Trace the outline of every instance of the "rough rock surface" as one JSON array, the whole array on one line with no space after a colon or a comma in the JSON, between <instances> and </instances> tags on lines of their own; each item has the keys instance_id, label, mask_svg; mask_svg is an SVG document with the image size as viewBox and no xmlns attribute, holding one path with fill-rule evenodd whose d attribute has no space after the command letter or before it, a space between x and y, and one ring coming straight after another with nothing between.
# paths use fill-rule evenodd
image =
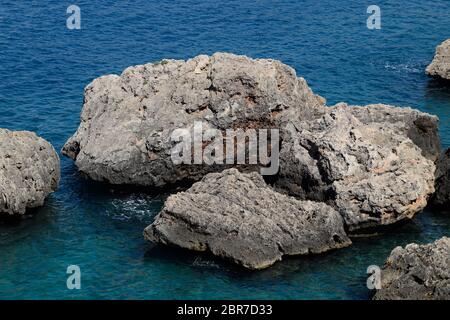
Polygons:
<instances>
[{"instance_id":1,"label":"rough rock surface","mask_svg":"<svg viewBox=\"0 0 450 320\"><path fill-rule=\"evenodd\" d=\"M277 61L264 59L255 59L218 52L212 56L199 56L186 61L171 60L127 68L120 76L110 75L98 78L86 87L80 126L61 151L73 159L80 170L93 179L118 184L130 184L158 187L199 180L208 172L219 172L229 167L222 165L175 165L171 158L172 143L171 136L176 128L192 128L195 121L202 121L204 129L215 128L222 131L235 128L279 128L281 137L280 173L272 179L279 190L300 198L327 202L339 210L351 230L390 224L411 217L425 207L429 196L434 190L434 161L439 157L438 118L409 108L398 108L386 105L350 106L342 104L327 108L323 98L313 94L303 78L298 78L293 69ZM234 166L245 172L255 170L253 166Z\"/></svg>"},{"instance_id":2,"label":"rough rock surface","mask_svg":"<svg viewBox=\"0 0 450 320\"><path fill-rule=\"evenodd\" d=\"M365 106L348 106L348 110L360 121L364 124L369 124L374 123L383 124L398 132L403 134L409 138L422 150L422 154L429 159L435 161L439 158L441 149L440 140L438 133L439 124L439 120L437 116L422 112L414 109L403 107L402 108L381 104L374 104ZM341 103L331 108L338 108L347 105Z\"/></svg>"},{"instance_id":3,"label":"rough rock surface","mask_svg":"<svg viewBox=\"0 0 450 320\"><path fill-rule=\"evenodd\" d=\"M127 68L120 76L110 75L98 78L86 87L80 126L77 131L65 144L62 153L74 159L79 169L93 179L118 184L131 184L160 187L186 180L198 180L209 171L222 171L224 166L174 165L170 157L172 131L177 128L192 128L194 121L203 121L204 128L215 128L223 130L231 128L278 128L280 119L310 117L323 107L324 99L313 94L303 78L297 78L294 70L278 61L265 59L254 60L246 57L223 53L217 53L210 57L202 55L186 61L174 60L165 60L161 63L141 65Z\"/></svg>"},{"instance_id":4,"label":"rough rock surface","mask_svg":"<svg viewBox=\"0 0 450 320\"><path fill-rule=\"evenodd\" d=\"M60 169L59 158L52 146L46 141L35 134L31 132L21 131L11 131L4 129L0 129L0 216L5 215L21 215L25 213L27 209L37 207L43 205L45 198L52 192L56 190L60 177Z\"/></svg>"},{"instance_id":5,"label":"rough rock surface","mask_svg":"<svg viewBox=\"0 0 450 320\"><path fill-rule=\"evenodd\" d=\"M426 69L426 73L432 76L438 76L445 79L450 80L450 39L448 39L445 41L436 48L436 52L433 60L430 65Z\"/></svg>"},{"instance_id":6,"label":"rough rock surface","mask_svg":"<svg viewBox=\"0 0 450 320\"><path fill-rule=\"evenodd\" d=\"M186 191L170 196L167 200L163 209L155 219L154 223L147 227L144 232L145 238L153 242L167 244L198 251L209 251L218 256L226 258L251 269L259 269L267 267L279 260L285 255L300 255L312 253L320 253L331 249L344 247L351 243L344 230L342 217L332 208L322 203L303 201L277 193L269 187L258 173L241 173L235 169L229 169L219 173L210 173Z\"/></svg>"},{"instance_id":7,"label":"rough rock surface","mask_svg":"<svg viewBox=\"0 0 450 320\"><path fill-rule=\"evenodd\" d=\"M436 191L432 199L432 204L436 206L441 207L445 209L450 212L450 207L449 209L450 203L450 147L447 151L442 154L436 165L437 166L436 173Z\"/></svg>"},{"instance_id":8,"label":"rough rock surface","mask_svg":"<svg viewBox=\"0 0 450 320\"><path fill-rule=\"evenodd\" d=\"M381 300L401 300L405 299L412 300L450 300L450 238L444 237L432 243L424 245L410 244L404 248L398 247L393 250L387 260L381 272L381 289L376 292L374 299Z\"/></svg>"},{"instance_id":9,"label":"rough rock surface","mask_svg":"<svg viewBox=\"0 0 450 320\"><path fill-rule=\"evenodd\" d=\"M280 157L280 170L278 179L275 183L277 190L286 192L299 198L325 201L336 208L343 216L349 231L391 224L401 220L410 218L426 206L429 195L434 192L434 177L435 167L434 162L422 156L422 151L405 135L395 125L391 126L388 122L367 121L363 123L350 113L347 107L343 105L332 109L318 120L293 122L285 132Z\"/></svg>"}]
</instances>

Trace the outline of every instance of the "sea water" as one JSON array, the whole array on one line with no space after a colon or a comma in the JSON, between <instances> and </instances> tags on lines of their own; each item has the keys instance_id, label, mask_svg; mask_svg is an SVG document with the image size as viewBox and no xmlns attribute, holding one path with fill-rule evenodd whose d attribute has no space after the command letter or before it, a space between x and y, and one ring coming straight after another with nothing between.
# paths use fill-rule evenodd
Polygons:
<instances>
[{"instance_id":1,"label":"sea water","mask_svg":"<svg viewBox=\"0 0 450 320\"><path fill-rule=\"evenodd\" d=\"M424 75L424 69L431 60L437 44L450 37L450 2L446 0L427 1L413 0L383 1L323 0L196 1L180 0L93 1L79 0L75 2L81 11L81 29L69 30L66 25L68 2L54 0L40 1L21 1L1 0L0 9L0 127L16 130L32 130L48 140L59 150L78 126L83 99L83 88L98 76L120 72L128 66L156 61L166 58L186 59L197 55L225 51L257 58L274 58L294 67L316 93L326 98L329 105L342 101L354 104L385 103L416 108L439 116L442 145L450 147L450 88ZM412 242L430 242L450 233L450 217L426 210L410 222L398 226L384 235L354 241L351 247L316 256L285 259L267 270L250 272L208 255L151 245L143 240L142 232L162 206L167 194L151 194L89 182L80 177L72 161L62 157L62 180L59 188L36 214L14 225L0 225L0 299L62 299L77 298L106 299L212 298L295 299L369 299L372 293L366 287L368 265L381 265L394 247ZM366 22L368 5L377 4L381 10L381 30L368 30ZM81 271L81 289L69 290L66 285L68 265L78 265Z\"/></svg>"}]
</instances>

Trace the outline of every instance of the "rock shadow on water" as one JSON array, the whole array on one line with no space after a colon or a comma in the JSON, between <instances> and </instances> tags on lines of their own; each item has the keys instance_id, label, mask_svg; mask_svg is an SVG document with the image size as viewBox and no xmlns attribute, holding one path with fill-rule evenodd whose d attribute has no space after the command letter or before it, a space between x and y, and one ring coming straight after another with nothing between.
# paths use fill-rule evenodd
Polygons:
<instances>
[{"instance_id":1,"label":"rock shadow on water","mask_svg":"<svg viewBox=\"0 0 450 320\"><path fill-rule=\"evenodd\" d=\"M78 171L77 167L72 163L66 167L65 177L61 184L70 189L70 194L82 198L87 198L87 200L91 200L91 198L102 197L109 197L112 195L118 195L116 196L127 195L138 193L147 194L151 196L158 196L172 191L174 192L178 190L174 188L154 188L142 186L122 184L112 184L106 181L96 181L89 178L82 172ZM181 190L188 187L183 184L178 188Z\"/></svg>"},{"instance_id":2,"label":"rock shadow on water","mask_svg":"<svg viewBox=\"0 0 450 320\"><path fill-rule=\"evenodd\" d=\"M444 150L444 148L450 147L450 80L439 78L430 78L426 84L424 98L426 111L434 114L438 116L440 120L439 125L440 134L441 140L441 146Z\"/></svg>"},{"instance_id":3,"label":"rock shadow on water","mask_svg":"<svg viewBox=\"0 0 450 320\"><path fill-rule=\"evenodd\" d=\"M83 173L79 172L74 164L70 164L66 169L66 176L63 180L64 188L70 191L62 194L63 200L69 203L75 202L80 210L84 212L94 212L95 215L102 214L109 216L116 220L134 220L145 221L149 224L153 219L154 215L159 211L168 195L168 190L157 190L140 186L128 185L115 185L104 182L95 181L84 176Z\"/></svg>"},{"instance_id":4,"label":"rock shadow on water","mask_svg":"<svg viewBox=\"0 0 450 320\"><path fill-rule=\"evenodd\" d=\"M437 77L433 77L428 80L426 85L425 92L425 101L427 105L434 106L438 107L436 114L439 115L439 111L444 111L440 108L444 107L450 111L450 80L444 79Z\"/></svg>"},{"instance_id":5,"label":"rock shadow on water","mask_svg":"<svg viewBox=\"0 0 450 320\"><path fill-rule=\"evenodd\" d=\"M430 77L427 83L426 90L426 94L431 96L435 95L437 96L441 95L443 97L448 98L450 95L450 80L439 77Z\"/></svg>"},{"instance_id":6,"label":"rock shadow on water","mask_svg":"<svg viewBox=\"0 0 450 320\"><path fill-rule=\"evenodd\" d=\"M48 230L48 227L52 225L56 225L59 218L57 213L61 212L63 206L54 195L50 195L45 201L43 206L36 208L28 209L24 215L0 215L0 247L9 243L13 244L20 240L40 233L44 230Z\"/></svg>"},{"instance_id":7,"label":"rock shadow on water","mask_svg":"<svg viewBox=\"0 0 450 320\"><path fill-rule=\"evenodd\" d=\"M249 270L234 264L229 261L218 258L207 252L195 252L174 247L167 247L160 245L150 246L145 255L144 260L158 260L163 263L177 265L177 269L182 273L184 269L187 274L194 272L206 278L221 278L228 282L247 288L252 288L258 291L270 292L272 290L279 290L284 287L286 299L303 299L320 298L323 294L322 290L331 290L337 286L343 291L345 296L352 296L358 299L369 299L373 293L366 288L366 269L362 268L357 278L353 278L354 273L347 269L346 258L351 265L352 256L348 253L351 247L338 250L331 251L318 255L296 256L287 256L267 269L259 270Z\"/></svg>"},{"instance_id":8,"label":"rock shadow on water","mask_svg":"<svg viewBox=\"0 0 450 320\"><path fill-rule=\"evenodd\" d=\"M316 297L320 298L321 292L338 288L342 295L359 299L370 299L375 292L368 289L366 283L368 277L367 268L372 265L382 266L392 250L398 246L404 246L412 242L423 243L433 241L446 234L450 229L450 221L444 219L439 213L431 212L427 210L411 220L406 221L383 230L376 235L368 238L354 238L352 246L317 255L295 256L287 256L270 267L262 270L249 270L217 257L207 252L197 252L175 247L149 244L143 260L156 261L166 264L175 265L181 271L200 273L206 277L215 277L224 278L231 283L237 283L251 288L269 290L273 287L286 286L287 290L298 290L297 298L307 298Z\"/></svg>"}]
</instances>

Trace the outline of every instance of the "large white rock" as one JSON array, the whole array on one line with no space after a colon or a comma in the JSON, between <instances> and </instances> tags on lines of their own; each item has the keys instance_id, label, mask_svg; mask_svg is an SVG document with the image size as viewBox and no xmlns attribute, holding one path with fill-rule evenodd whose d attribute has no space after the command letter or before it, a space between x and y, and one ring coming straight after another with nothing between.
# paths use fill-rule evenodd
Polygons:
<instances>
[{"instance_id":1,"label":"large white rock","mask_svg":"<svg viewBox=\"0 0 450 320\"><path fill-rule=\"evenodd\" d=\"M323 105L324 99L313 94L303 78L297 78L294 70L278 61L266 59L256 59L224 53L217 53L212 56L201 55L187 61L175 60L165 60L158 64L148 64L127 68L120 76L110 75L98 78L86 87L80 126L63 148L62 153L74 159L79 169L93 179L118 184L130 184L160 187L186 180L196 181L209 171L222 171L224 166L176 165L171 161L170 153L173 146L171 135L176 128L192 128L195 121L202 121L205 128L216 128L222 130L234 128L271 128L280 126L279 122L282 115L287 119L291 117L308 117Z\"/></svg>"},{"instance_id":2,"label":"large white rock","mask_svg":"<svg viewBox=\"0 0 450 320\"><path fill-rule=\"evenodd\" d=\"M162 187L183 182L193 183L209 172L219 172L230 167L222 165L180 165L173 162L170 155L173 147L172 134L176 128L192 128L195 121L202 121L205 128L224 130L238 128L275 128L280 130L281 143L280 172L270 179L280 190L305 200L325 201L339 210L351 230L390 224L413 216L424 208L434 185L434 161L439 157L438 118L409 108L398 108L386 105L352 106L341 104L326 108L324 99L314 94L303 79L297 77L294 70L278 61L267 59L255 59L223 53L217 53L212 56L198 56L187 61L165 60L158 64L149 64L127 68L120 76L110 75L95 79L85 90L85 98L79 129L66 143L62 152L73 159L80 170L92 179L117 184L130 184L155 187ZM254 166L233 165L243 171L254 170Z\"/></svg>"}]
</instances>

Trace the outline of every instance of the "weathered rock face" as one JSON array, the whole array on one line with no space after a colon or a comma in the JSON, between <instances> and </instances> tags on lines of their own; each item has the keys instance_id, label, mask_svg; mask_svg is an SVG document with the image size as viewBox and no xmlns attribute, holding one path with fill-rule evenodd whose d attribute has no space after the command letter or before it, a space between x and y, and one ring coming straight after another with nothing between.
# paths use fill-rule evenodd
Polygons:
<instances>
[{"instance_id":1,"label":"weathered rock face","mask_svg":"<svg viewBox=\"0 0 450 320\"><path fill-rule=\"evenodd\" d=\"M269 187L258 173L241 173L235 169L229 169L219 173L212 173L205 176L201 181L194 184L189 190L170 196L167 200L163 209L155 219L154 223L144 230L145 238L153 242L167 244L198 251L209 251L216 255L233 261L250 269L259 269L267 267L279 260L285 255L301 255L311 253L320 253L331 249L344 247L351 243L344 230L342 217L333 209L325 204L309 201L302 201L277 193Z\"/></svg>"},{"instance_id":2,"label":"weathered rock face","mask_svg":"<svg viewBox=\"0 0 450 320\"><path fill-rule=\"evenodd\" d=\"M436 165L437 166L436 173L436 191L432 199L432 205L436 206L444 208L444 210L450 212L450 207L449 209L450 201L450 147L447 151L442 154Z\"/></svg>"},{"instance_id":3,"label":"weathered rock face","mask_svg":"<svg viewBox=\"0 0 450 320\"><path fill-rule=\"evenodd\" d=\"M176 128L192 129L195 122L202 121L204 131L211 128L223 130L238 128L279 128L281 136L280 172L272 179L279 190L302 199L325 201L339 210L351 231L393 223L411 217L426 205L429 194L434 191L434 161L439 157L438 118L409 108L398 108L386 105L352 106L341 104L326 108L324 99L313 94L303 78L298 78L293 69L277 61L261 59L257 60L225 53L218 53L211 56L199 56L187 61L168 60L158 64L150 64L127 68L120 76L110 75L96 79L85 89L85 99L79 128L66 144L62 152L73 159L80 170L93 179L118 184L131 184L157 187L200 180L208 172L219 172L231 166L247 172L254 170L257 166L221 165L180 165L173 162L170 155L173 148L172 134Z\"/></svg>"},{"instance_id":4,"label":"weathered rock face","mask_svg":"<svg viewBox=\"0 0 450 320\"><path fill-rule=\"evenodd\" d=\"M74 136L69 139L61 152L73 159L80 170L93 179L118 184L131 184L160 187L187 179L196 181L209 171L222 171L224 166L174 165L170 157L172 147L171 136L175 128L192 128L194 121L203 121L204 129L213 128L223 130L233 128L271 128L280 126L279 122L283 119L311 117L323 108L324 99L313 94L303 78L297 78L293 69L277 61L261 59L257 60L225 53L218 53L211 56L199 56L187 61L166 60L158 64L148 64L127 68L120 76L110 75L98 78L86 87L80 126Z\"/></svg>"},{"instance_id":5,"label":"weathered rock face","mask_svg":"<svg viewBox=\"0 0 450 320\"><path fill-rule=\"evenodd\" d=\"M376 292L374 299L381 300L398 300L402 299L415 300L450 300L450 238L445 237L433 243L424 245L410 244L404 248L398 247L393 250L387 260L381 272L381 289Z\"/></svg>"},{"instance_id":6,"label":"weathered rock face","mask_svg":"<svg viewBox=\"0 0 450 320\"><path fill-rule=\"evenodd\" d=\"M19 131L15 132L4 129L0 129L0 216L5 215L21 215L25 213L27 209L37 207L43 205L45 199L49 194L57 189L60 177L60 169L59 158L52 146L45 140L37 136L33 132Z\"/></svg>"},{"instance_id":7,"label":"weathered rock face","mask_svg":"<svg viewBox=\"0 0 450 320\"><path fill-rule=\"evenodd\" d=\"M369 124L376 123L385 125L398 132L403 134L409 138L422 150L422 154L429 159L436 161L440 155L440 139L438 134L439 120L437 116L432 115L409 108L402 108L381 104L375 104L364 106L349 106L348 109L351 114L364 124ZM339 104L331 108L338 108L347 105L343 104Z\"/></svg>"},{"instance_id":8,"label":"weathered rock face","mask_svg":"<svg viewBox=\"0 0 450 320\"><path fill-rule=\"evenodd\" d=\"M433 60L430 65L426 69L426 73L432 76L438 76L445 79L450 80L450 39L448 39L445 41L436 48L436 52Z\"/></svg>"},{"instance_id":9,"label":"weathered rock face","mask_svg":"<svg viewBox=\"0 0 450 320\"><path fill-rule=\"evenodd\" d=\"M343 105L332 109L318 120L293 122L285 132L280 157L280 170L278 179L275 184L277 189L303 199L313 199L326 202L335 207L344 218L349 231L391 224L401 220L410 218L426 206L428 197L434 190L434 162L422 156L422 151L396 126L386 122L368 121L364 123L351 114L347 106Z\"/></svg>"}]
</instances>

